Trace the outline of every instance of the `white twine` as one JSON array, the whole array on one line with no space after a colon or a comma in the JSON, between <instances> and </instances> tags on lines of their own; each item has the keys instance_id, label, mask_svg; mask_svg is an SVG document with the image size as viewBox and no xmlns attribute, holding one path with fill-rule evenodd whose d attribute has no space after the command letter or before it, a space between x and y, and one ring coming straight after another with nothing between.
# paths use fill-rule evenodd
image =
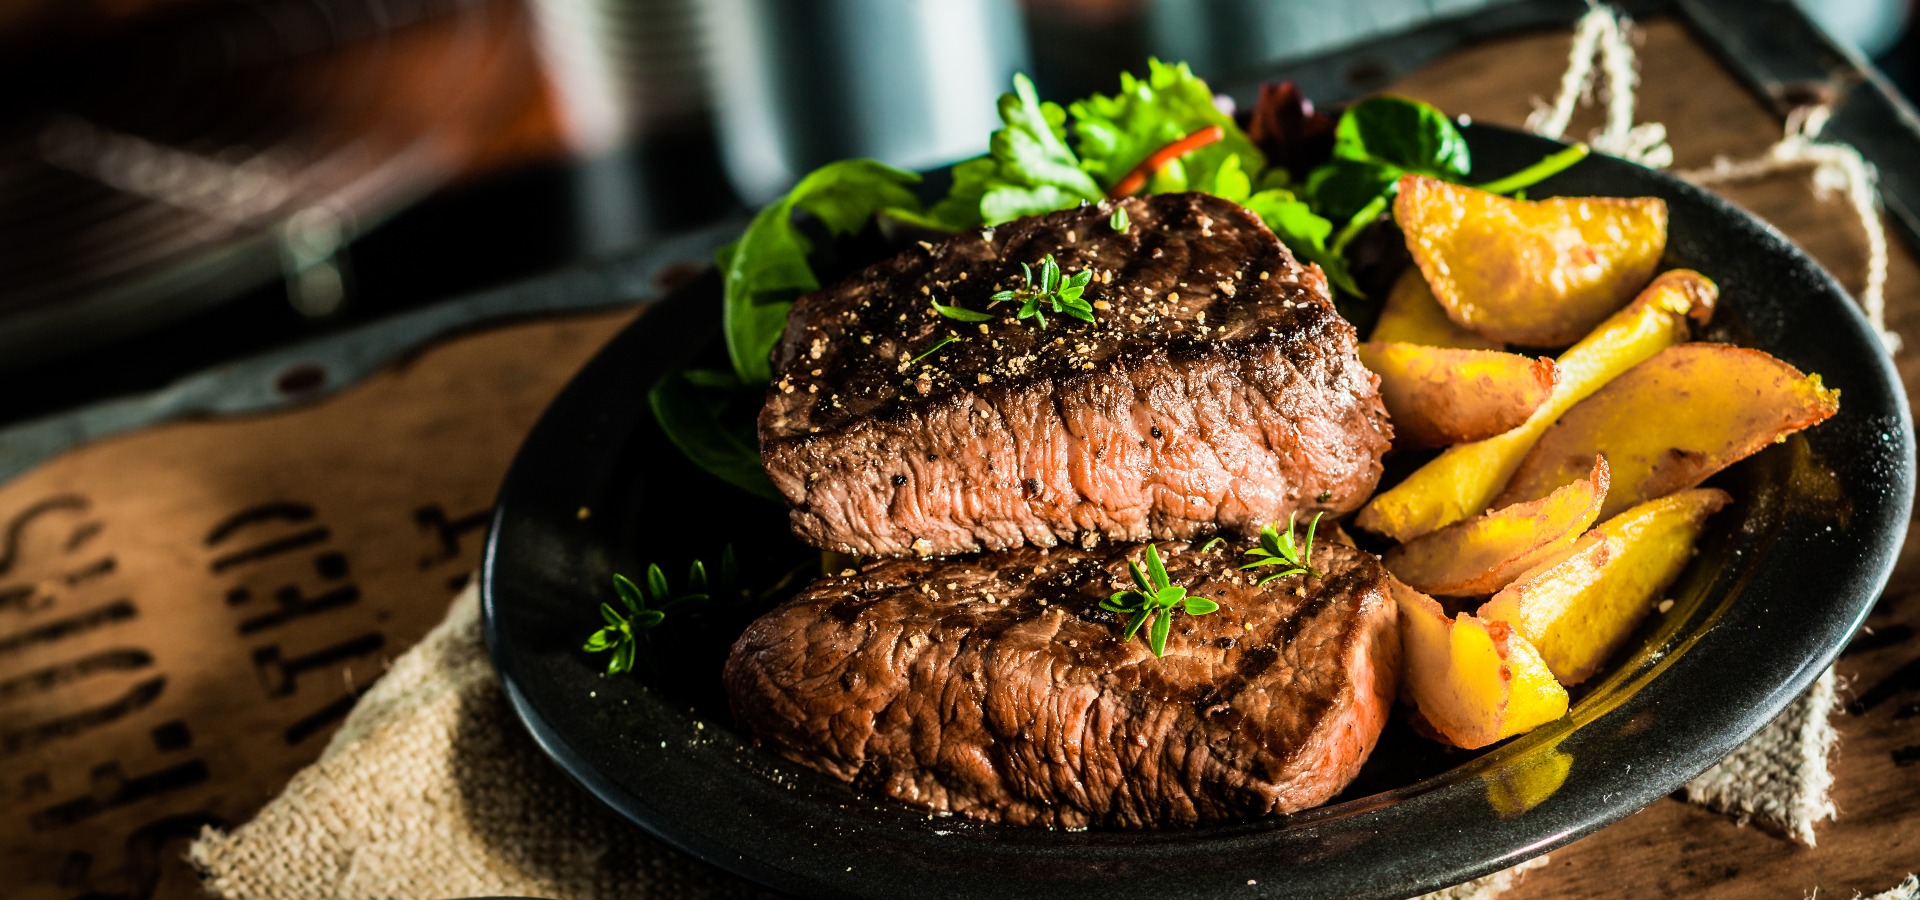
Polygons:
<instances>
[{"instance_id":1,"label":"white twine","mask_svg":"<svg viewBox=\"0 0 1920 900\"><path fill-rule=\"evenodd\" d=\"M1589 1L1590 10L1576 24L1573 48L1555 100L1550 106L1538 106L1525 123L1529 132L1556 139L1563 138L1577 107L1590 102L1603 92L1606 102L1604 126L1590 136L1588 143L1593 149L1654 168L1670 166L1673 156L1661 123L1634 123L1638 78L1631 20L1615 9Z\"/></svg>"},{"instance_id":2,"label":"white twine","mask_svg":"<svg viewBox=\"0 0 1920 900\"><path fill-rule=\"evenodd\" d=\"M1874 173L1859 152L1849 145L1816 139L1832 114L1829 107L1822 105L1798 108L1789 114L1783 138L1760 157L1736 162L1719 156L1709 168L1678 173L1681 177L1700 185L1750 180L1777 173L1810 168L1816 196L1823 198L1842 192L1860 222L1868 244L1867 278L1859 299L1865 315L1890 354L1899 351L1903 340L1885 324L1885 292L1889 261L1888 241L1880 213Z\"/></svg>"},{"instance_id":3,"label":"white twine","mask_svg":"<svg viewBox=\"0 0 1920 900\"><path fill-rule=\"evenodd\" d=\"M1631 20L1614 8L1589 0L1589 11L1577 22L1569 62L1552 105L1538 105L1525 124L1529 132L1556 139L1563 138L1577 106L1593 103L1596 93L1605 90L1605 124L1588 139L1595 150L1655 168L1671 166L1672 152L1661 122L1634 123L1637 75ZM1842 192L1859 220L1868 242L1867 280L1858 302L1889 353L1898 352L1902 339L1885 325L1885 292L1889 251L1872 170L1858 151L1846 144L1816 139L1832 114L1824 104L1790 112L1782 139L1759 157L1740 161L1718 158L1706 169L1677 173L1680 177L1702 186L1757 178L1785 171L1812 168L1816 197Z\"/></svg>"}]
</instances>

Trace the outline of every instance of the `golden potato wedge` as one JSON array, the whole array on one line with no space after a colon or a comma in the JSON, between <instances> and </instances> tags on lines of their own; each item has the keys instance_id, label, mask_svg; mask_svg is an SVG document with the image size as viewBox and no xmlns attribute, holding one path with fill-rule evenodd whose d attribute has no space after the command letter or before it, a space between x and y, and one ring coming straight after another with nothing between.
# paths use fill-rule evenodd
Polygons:
<instances>
[{"instance_id":1,"label":"golden potato wedge","mask_svg":"<svg viewBox=\"0 0 1920 900\"><path fill-rule=\"evenodd\" d=\"M1446 596L1488 595L1503 588L1521 574L1570 548L1598 515L1609 490L1609 469L1606 457L1595 457L1589 474L1566 485L1539 500L1505 507L1454 524L1389 549L1382 559L1391 574L1424 593Z\"/></svg>"},{"instance_id":2,"label":"golden potato wedge","mask_svg":"<svg viewBox=\"0 0 1920 900\"><path fill-rule=\"evenodd\" d=\"M1569 696L1527 641L1504 622L1488 622L1465 613L1450 619L1437 601L1397 581L1390 587L1398 604L1405 672L1403 682L1405 695L1437 734L1455 746L1471 750L1532 729L1566 714Z\"/></svg>"},{"instance_id":3,"label":"golden potato wedge","mask_svg":"<svg viewBox=\"0 0 1920 900\"><path fill-rule=\"evenodd\" d=\"M1381 342L1398 342L1448 348L1497 350L1504 349L1504 344L1465 329L1452 321L1434 297L1418 267L1410 266L1391 287L1371 333L1370 340Z\"/></svg>"},{"instance_id":4,"label":"golden potato wedge","mask_svg":"<svg viewBox=\"0 0 1920 900\"><path fill-rule=\"evenodd\" d=\"M1808 375L1763 351L1723 344L1691 343L1670 347L1615 379L1561 416L1523 459L1495 504L1515 503L1545 495L1578 473L1595 453L1606 453L1613 473L1613 486L1600 515L1603 521L1627 507L1689 487L1787 435L1824 421L1838 410L1838 392L1823 387L1818 375Z\"/></svg>"},{"instance_id":5,"label":"golden potato wedge","mask_svg":"<svg viewBox=\"0 0 1920 900\"><path fill-rule=\"evenodd\" d=\"M1560 376L1553 360L1489 350L1454 349L1393 342L1367 342L1358 348L1362 364L1381 377L1381 396L1394 428L1396 442L1404 446L1432 447L1476 441L1508 431L1524 423L1550 395Z\"/></svg>"},{"instance_id":6,"label":"golden potato wedge","mask_svg":"<svg viewBox=\"0 0 1920 900\"><path fill-rule=\"evenodd\" d=\"M1478 608L1479 618L1506 622L1527 638L1562 685L1575 685L1589 678L1618 650L1686 565L1707 518L1732 500L1725 492L1711 488L1686 490L1633 507L1586 534L1570 555L1526 573Z\"/></svg>"},{"instance_id":7,"label":"golden potato wedge","mask_svg":"<svg viewBox=\"0 0 1920 900\"><path fill-rule=\"evenodd\" d=\"M1376 495L1356 518L1357 526L1404 542L1488 509L1541 434L1572 407L1613 378L1689 336L1689 319L1705 325L1717 299L1717 286L1696 271L1676 270L1661 274L1632 303L1558 358L1559 379L1552 394L1522 426L1485 440L1451 447L1392 488Z\"/></svg>"},{"instance_id":8,"label":"golden potato wedge","mask_svg":"<svg viewBox=\"0 0 1920 900\"><path fill-rule=\"evenodd\" d=\"M1419 175L1402 175L1394 203L1395 218L1405 233L1408 248L1439 303L1455 323L1490 338L1530 346L1558 346L1573 342L1625 305L1651 278L1666 244L1668 212L1664 201L1657 198L1569 197L1521 201Z\"/></svg>"}]
</instances>

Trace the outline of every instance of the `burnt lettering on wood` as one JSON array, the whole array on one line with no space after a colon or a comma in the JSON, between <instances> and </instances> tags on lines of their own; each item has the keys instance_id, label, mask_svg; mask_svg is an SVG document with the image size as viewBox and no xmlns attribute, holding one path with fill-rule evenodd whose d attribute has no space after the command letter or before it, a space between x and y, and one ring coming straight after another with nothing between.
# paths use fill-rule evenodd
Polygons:
<instances>
[{"instance_id":1,"label":"burnt lettering on wood","mask_svg":"<svg viewBox=\"0 0 1920 900\"><path fill-rule=\"evenodd\" d=\"M240 567L255 565L307 548L321 547L333 536L327 526L317 523L315 508L303 503L280 501L250 507L226 518L209 533L206 545L211 549L246 540L244 544L213 557L208 568L218 574ZM361 597L358 586L346 580L350 570L345 556L337 550L323 549L311 558L311 565L322 581L344 583L308 588L290 582L272 589L273 609L253 613L237 623L238 634L244 637L275 629L301 618L357 604ZM225 605L234 608L249 606L256 598L255 588L237 584L225 590ZM292 532L285 531L288 524L300 526Z\"/></svg>"},{"instance_id":2,"label":"burnt lettering on wood","mask_svg":"<svg viewBox=\"0 0 1920 900\"><path fill-rule=\"evenodd\" d=\"M138 612L130 599L119 599L102 606L30 628L21 632L0 638L0 657L15 653L135 618Z\"/></svg>"},{"instance_id":3,"label":"burnt lettering on wood","mask_svg":"<svg viewBox=\"0 0 1920 900\"><path fill-rule=\"evenodd\" d=\"M49 666L17 676L0 679L0 704L14 699L41 695L98 673L133 671L152 665L154 659L146 650L128 648L119 648L100 651L74 660Z\"/></svg>"},{"instance_id":4,"label":"burnt lettering on wood","mask_svg":"<svg viewBox=\"0 0 1920 900\"><path fill-rule=\"evenodd\" d=\"M296 692L300 675L319 669L329 668L337 664L376 653L384 647L385 637L377 632L369 632L300 656L284 657L278 644L257 648L253 654L254 668L268 697L288 696Z\"/></svg>"},{"instance_id":5,"label":"burnt lettering on wood","mask_svg":"<svg viewBox=\"0 0 1920 900\"><path fill-rule=\"evenodd\" d=\"M277 521L300 523L312 521L317 513L312 506L302 503L282 501L273 501L246 508L228 517L212 528L203 543L210 549L224 542L242 528L255 524Z\"/></svg>"},{"instance_id":6,"label":"burnt lettering on wood","mask_svg":"<svg viewBox=\"0 0 1920 900\"><path fill-rule=\"evenodd\" d=\"M60 545L65 556L79 553L90 540L101 532L103 525L97 520L85 518L91 507L90 501L78 495L58 495L33 504L13 516L0 530L0 577L9 574L23 561L28 528L58 528L55 518L79 519L70 523L70 530ZM0 612L11 610L28 613L46 610L58 602L55 595L43 592L56 580L43 578L37 583L0 585ZM112 573L116 567L115 557L108 555L87 560L57 580L69 587ZM33 523L46 520L42 526Z\"/></svg>"},{"instance_id":7,"label":"burnt lettering on wood","mask_svg":"<svg viewBox=\"0 0 1920 900\"><path fill-rule=\"evenodd\" d=\"M1914 658L1872 686L1858 694L1857 698L1847 706L1848 713L1855 716L1862 715L1883 703L1901 694L1920 690L1920 658Z\"/></svg>"},{"instance_id":8,"label":"burnt lettering on wood","mask_svg":"<svg viewBox=\"0 0 1920 900\"><path fill-rule=\"evenodd\" d=\"M438 564L458 559L461 555L461 540L463 536L478 531L483 533L489 522L491 511L485 509L455 518L449 518L443 507L436 503L417 508L414 512L414 518L417 526L437 540L438 545L435 551L422 557L419 564L420 569L425 570Z\"/></svg>"},{"instance_id":9,"label":"burnt lettering on wood","mask_svg":"<svg viewBox=\"0 0 1920 900\"><path fill-rule=\"evenodd\" d=\"M303 717L287 727L283 732L283 739L287 745L296 745L344 719L365 692L366 687L358 687L344 694L312 713Z\"/></svg>"},{"instance_id":10,"label":"burnt lettering on wood","mask_svg":"<svg viewBox=\"0 0 1920 900\"><path fill-rule=\"evenodd\" d=\"M25 531L30 524L36 520L57 512L84 514L90 509L90 502L83 496L68 494L55 496L34 503L13 516L0 531L0 576L8 575L20 561ZM71 536L67 543L71 549L77 543Z\"/></svg>"},{"instance_id":11,"label":"burnt lettering on wood","mask_svg":"<svg viewBox=\"0 0 1920 900\"><path fill-rule=\"evenodd\" d=\"M203 811L163 816L136 829L124 840L123 871L104 876L93 871L92 859L88 857L86 865L68 873L62 886L76 892L74 900L149 900L158 889L164 867L174 864L185 856L185 847L207 827L226 828L231 825L226 819Z\"/></svg>"},{"instance_id":12,"label":"burnt lettering on wood","mask_svg":"<svg viewBox=\"0 0 1920 900\"><path fill-rule=\"evenodd\" d=\"M1894 624L1875 629L1862 629L1846 646L1841 655L1847 657L1868 653L1906 642L1914 636L1914 629L1904 624Z\"/></svg>"},{"instance_id":13,"label":"burnt lettering on wood","mask_svg":"<svg viewBox=\"0 0 1920 900\"><path fill-rule=\"evenodd\" d=\"M33 749L54 741L73 737L118 721L150 705L163 694L166 682L166 676L154 676L132 686L115 699L91 708L64 714L52 719L29 725L16 726L12 721L0 727L0 760Z\"/></svg>"},{"instance_id":14,"label":"burnt lettering on wood","mask_svg":"<svg viewBox=\"0 0 1920 900\"><path fill-rule=\"evenodd\" d=\"M239 635L246 636L282 625L296 618L354 604L361 598L357 586L348 584L308 597L297 586L288 585L278 588L274 594L277 610L246 618L238 626ZM230 594L229 603L234 601Z\"/></svg>"},{"instance_id":15,"label":"burnt lettering on wood","mask_svg":"<svg viewBox=\"0 0 1920 900\"><path fill-rule=\"evenodd\" d=\"M42 809L29 817L29 824L36 831L51 831L81 822L110 810L146 800L164 794L206 783L210 774L204 760L195 759L132 777L126 776L118 762L95 767L90 774L92 789L89 793Z\"/></svg>"}]
</instances>

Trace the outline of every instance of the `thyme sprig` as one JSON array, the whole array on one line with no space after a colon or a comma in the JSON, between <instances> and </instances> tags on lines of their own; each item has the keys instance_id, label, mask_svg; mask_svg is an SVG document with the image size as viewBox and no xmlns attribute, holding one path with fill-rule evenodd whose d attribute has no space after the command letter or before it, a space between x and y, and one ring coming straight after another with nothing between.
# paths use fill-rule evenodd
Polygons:
<instances>
[{"instance_id":1,"label":"thyme sprig","mask_svg":"<svg viewBox=\"0 0 1920 900\"><path fill-rule=\"evenodd\" d=\"M1269 566L1286 566L1285 570L1269 575L1259 581L1261 586L1275 579L1301 573L1317 579L1324 577L1310 566L1312 546L1318 522L1324 513L1318 512L1310 524L1304 544L1296 544L1294 527L1295 516L1290 513L1288 527L1283 533L1271 522L1260 532L1260 545L1244 552L1245 556L1255 557L1253 561L1241 566L1242 571Z\"/></svg>"},{"instance_id":2,"label":"thyme sprig","mask_svg":"<svg viewBox=\"0 0 1920 900\"><path fill-rule=\"evenodd\" d=\"M613 577L614 590L621 607L603 601L598 609L605 624L588 638L582 649L589 653L612 652L606 671L610 676L633 670L639 646L667 621L670 613L707 603L716 593L727 594L736 578L733 550L730 545L724 549L720 560L718 576L710 581L705 565L699 560L692 561L682 589L675 592L658 563L648 565L642 585L617 572Z\"/></svg>"},{"instance_id":3,"label":"thyme sprig","mask_svg":"<svg viewBox=\"0 0 1920 900\"><path fill-rule=\"evenodd\" d=\"M910 359L909 365L915 365L949 345L964 340L964 339L950 333L937 342Z\"/></svg>"},{"instance_id":4,"label":"thyme sprig","mask_svg":"<svg viewBox=\"0 0 1920 900\"><path fill-rule=\"evenodd\" d=\"M1039 281L1035 283L1033 267L1022 262L1024 287L997 292L989 298L989 306L1007 302L1021 302L1015 320L1036 319L1044 330L1047 324L1041 307L1046 306L1051 312L1093 322L1093 306L1082 297L1093 274L1089 268L1064 279L1060 267L1049 253L1039 262Z\"/></svg>"},{"instance_id":5,"label":"thyme sprig","mask_svg":"<svg viewBox=\"0 0 1920 900\"><path fill-rule=\"evenodd\" d=\"M1118 591L1100 603L1101 608L1129 617L1122 641L1131 641L1145 623L1152 622L1148 638L1149 647L1157 658L1163 656L1170 630L1173 610L1177 608L1192 616L1209 614L1218 610L1218 604L1211 599L1188 595L1186 587L1172 584L1155 545L1148 544L1144 556L1148 568L1144 573L1138 564L1129 559L1128 566L1137 589Z\"/></svg>"}]
</instances>

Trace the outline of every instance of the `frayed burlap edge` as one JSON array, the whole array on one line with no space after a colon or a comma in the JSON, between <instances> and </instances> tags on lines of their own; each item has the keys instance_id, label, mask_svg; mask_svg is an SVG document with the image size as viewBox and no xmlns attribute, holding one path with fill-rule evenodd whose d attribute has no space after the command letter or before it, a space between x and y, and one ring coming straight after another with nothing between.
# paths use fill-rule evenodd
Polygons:
<instances>
[{"instance_id":1,"label":"frayed burlap edge","mask_svg":"<svg viewBox=\"0 0 1920 900\"><path fill-rule=\"evenodd\" d=\"M1816 844L1815 824L1835 818L1837 811L1831 797L1832 775L1828 759L1837 746L1837 733L1831 720L1838 703L1833 670L1829 669L1817 679L1808 692L1789 706L1778 718L1723 760L1684 786L1685 797L1692 802L1731 816L1743 823L1752 821L1809 846Z\"/></svg>"},{"instance_id":2,"label":"frayed burlap edge","mask_svg":"<svg viewBox=\"0 0 1920 900\"><path fill-rule=\"evenodd\" d=\"M456 600L446 620L397 662L359 703L317 762L297 774L284 792L251 821L230 833L207 828L188 851L209 893L234 900L509 895L564 898L663 897L761 897L764 891L657 843L605 809L551 765L513 717L484 650L476 591L470 588Z\"/></svg>"}]
</instances>

